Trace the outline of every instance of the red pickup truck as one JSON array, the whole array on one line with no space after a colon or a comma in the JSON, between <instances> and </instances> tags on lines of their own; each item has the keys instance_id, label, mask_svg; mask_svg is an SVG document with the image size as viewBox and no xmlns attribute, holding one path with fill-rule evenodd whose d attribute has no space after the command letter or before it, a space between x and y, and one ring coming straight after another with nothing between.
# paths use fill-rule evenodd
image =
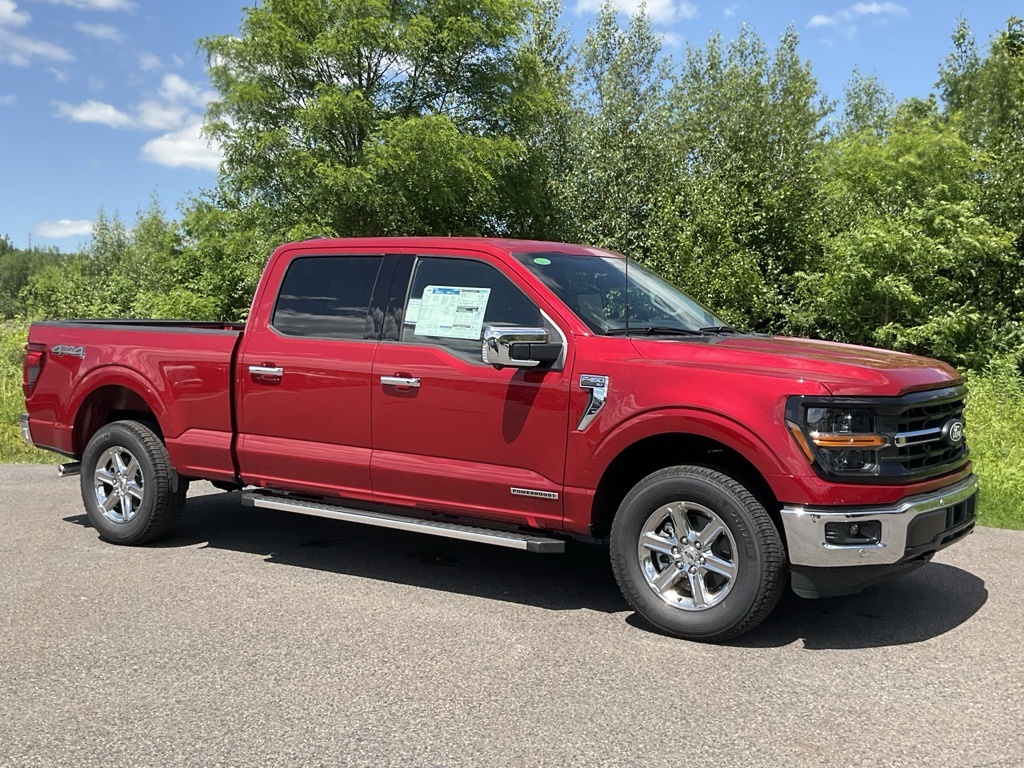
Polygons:
<instances>
[{"instance_id":1,"label":"red pickup truck","mask_svg":"<svg viewBox=\"0 0 1024 768\"><path fill-rule=\"evenodd\" d=\"M117 544L144 544L166 532L182 508L190 479L205 479L224 489L250 488L241 498L249 505L475 541L543 553L562 552L568 539L609 542L612 569L627 600L643 618L667 633L699 641L722 641L751 629L773 609L787 583L802 597L840 595L917 567L973 529L977 488L963 434L964 385L956 371L941 362L872 348L737 332L697 302L623 256L596 248L547 242L446 238L318 239L281 246L267 263L246 324L97 320L37 323L31 327L24 365L25 439L78 460L61 469L80 478L85 511L102 537Z\"/></svg>"}]
</instances>

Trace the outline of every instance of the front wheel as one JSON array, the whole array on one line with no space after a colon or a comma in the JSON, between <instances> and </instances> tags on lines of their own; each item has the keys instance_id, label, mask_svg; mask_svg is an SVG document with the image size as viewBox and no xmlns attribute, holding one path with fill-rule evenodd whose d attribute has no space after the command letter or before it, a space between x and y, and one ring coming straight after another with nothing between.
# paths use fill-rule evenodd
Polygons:
<instances>
[{"instance_id":1,"label":"front wheel","mask_svg":"<svg viewBox=\"0 0 1024 768\"><path fill-rule=\"evenodd\" d=\"M185 501L187 486L174 473L166 448L159 438L149 427L135 421L120 421L105 425L94 434L83 453L81 472L81 493L88 518L103 538L115 544L134 545L149 543L165 533L179 516Z\"/></svg>"},{"instance_id":2,"label":"front wheel","mask_svg":"<svg viewBox=\"0 0 1024 768\"><path fill-rule=\"evenodd\" d=\"M785 585L787 561L779 533L762 504L740 483L718 470L697 466L675 466L655 472L638 483L623 500L614 519L610 540L612 568L622 593L640 616L666 633L686 639L707 642L723 641L739 636L761 622L776 606Z\"/></svg>"}]
</instances>

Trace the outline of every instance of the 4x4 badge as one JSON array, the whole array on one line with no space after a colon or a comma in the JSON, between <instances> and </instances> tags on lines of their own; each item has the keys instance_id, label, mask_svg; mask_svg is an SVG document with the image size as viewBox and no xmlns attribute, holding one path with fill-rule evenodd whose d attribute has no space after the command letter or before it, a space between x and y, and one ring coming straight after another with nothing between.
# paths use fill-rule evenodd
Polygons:
<instances>
[{"instance_id":1,"label":"4x4 badge","mask_svg":"<svg viewBox=\"0 0 1024 768\"><path fill-rule=\"evenodd\" d=\"M84 360L85 354L84 346L80 346L62 345L64 344L55 346L51 349L51 353L59 357L68 356L78 357Z\"/></svg>"}]
</instances>

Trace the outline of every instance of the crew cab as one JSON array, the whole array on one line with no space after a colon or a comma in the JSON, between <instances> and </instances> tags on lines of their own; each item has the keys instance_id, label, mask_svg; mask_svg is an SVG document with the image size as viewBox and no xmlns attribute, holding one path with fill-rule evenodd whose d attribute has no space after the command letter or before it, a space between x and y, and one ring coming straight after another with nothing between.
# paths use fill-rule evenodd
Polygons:
<instances>
[{"instance_id":1,"label":"crew cab","mask_svg":"<svg viewBox=\"0 0 1024 768\"><path fill-rule=\"evenodd\" d=\"M754 627L771 612L787 585L806 598L845 594L920 566L974 527L977 486L964 437L964 384L954 368L934 360L873 348L738 332L693 299L624 256L597 248L548 242L453 238L317 239L283 245L270 256L245 323L84 320L33 323L25 353L23 434L30 443L76 459L61 468L79 477L87 516L103 538L117 544L145 544L166 533L183 507L190 480L206 479L223 489L244 489L243 504L548 553L560 553L573 538L608 543L612 568L626 599L643 618L666 633L698 641L726 641Z\"/></svg>"}]
</instances>

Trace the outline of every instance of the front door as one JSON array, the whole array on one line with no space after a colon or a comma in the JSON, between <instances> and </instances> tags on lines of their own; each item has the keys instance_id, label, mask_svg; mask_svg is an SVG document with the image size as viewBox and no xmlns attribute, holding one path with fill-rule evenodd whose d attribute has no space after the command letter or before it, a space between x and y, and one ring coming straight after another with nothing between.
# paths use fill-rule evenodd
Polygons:
<instances>
[{"instance_id":1,"label":"front door","mask_svg":"<svg viewBox=\"0 0 1024 768\"><path fill-rule=\"evenodd\" d=\"M410 285L396 328L389 340L387 329L374 358L372 382L373 436L372 477L375 501L383 504L412 506L476 516L537 527L560 528L568 414L571 340L559 365L546 370L513 368L497 369L481 361L482 329L488 325L548 327L551 340L562 340L562 334L534 302L487 257L409 256L413 261Z\"/></svg>"}]
</instances>

